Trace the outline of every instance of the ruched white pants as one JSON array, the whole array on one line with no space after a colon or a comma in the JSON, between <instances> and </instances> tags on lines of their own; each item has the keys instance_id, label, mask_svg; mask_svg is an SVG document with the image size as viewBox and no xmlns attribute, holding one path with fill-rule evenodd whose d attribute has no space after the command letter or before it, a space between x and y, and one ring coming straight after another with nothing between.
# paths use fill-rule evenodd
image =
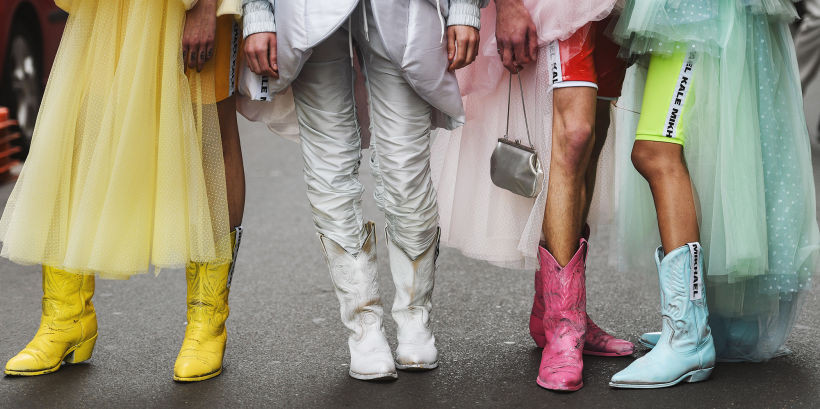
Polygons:
<instances>
[{"instance_id":1,"label":"ruched white pants","mask_svg":"<svg viewBox=\"0 0 820 409\"><path fill-rule=\"evenodd\" d=\"M345 25L316 47L292 87L299 121L307 193L312 209L314 222L319 232L336 242L351 254L358 254L366 237L361 206L363 188L358 179L358 170L361 158L361 141L353 91L354 75L351 58L351 47L357 47L361 65L366 77L370 107L372 159L371 166L377 181L375 197L380 208L385 214L391 239L413 259L429 249L436 237L438 218L436 197L432 183L429 164L431 106L417 94L402 76L401 71L390 61L371 14L359 5ZM364 25L367 13L367 31Z\"/></svg>"}]
</instances>

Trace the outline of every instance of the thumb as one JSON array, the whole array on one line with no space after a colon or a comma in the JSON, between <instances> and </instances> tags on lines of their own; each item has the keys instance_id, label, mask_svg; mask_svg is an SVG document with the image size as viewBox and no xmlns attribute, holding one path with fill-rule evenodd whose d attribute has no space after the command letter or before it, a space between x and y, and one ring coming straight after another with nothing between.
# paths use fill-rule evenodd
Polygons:
<instances>
[{"instance_id":1,"label":"thumb","mask_svg":"<svg viewBox=\"0 0 820 409\"><path fill-rule=\"evenodd\" d=\"M456 50L456 36L455 31L456 31L454 27L450 27L447 32L448 52L448 60L451 61L454 59Z\"/></svg>"}]
</instances>

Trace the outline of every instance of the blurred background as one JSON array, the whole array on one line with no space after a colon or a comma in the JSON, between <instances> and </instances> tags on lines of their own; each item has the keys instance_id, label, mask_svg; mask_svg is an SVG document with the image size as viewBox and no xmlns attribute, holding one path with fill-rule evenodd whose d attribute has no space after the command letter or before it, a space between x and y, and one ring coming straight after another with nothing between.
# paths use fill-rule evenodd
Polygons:
<instances>
[{"instance_id":1,"label":"blurred background","mask_svg":"<svg viewBox=\"0 0 820 409\"><path fill-rule=\"evenodd\" d=\"M14 166L26 158L45 84L53 62L68 15L57 7L52 0L1 0L0 5L0 111L0 159L0 175L7 180L18 167Z\"/></svg>"}]
</instances>

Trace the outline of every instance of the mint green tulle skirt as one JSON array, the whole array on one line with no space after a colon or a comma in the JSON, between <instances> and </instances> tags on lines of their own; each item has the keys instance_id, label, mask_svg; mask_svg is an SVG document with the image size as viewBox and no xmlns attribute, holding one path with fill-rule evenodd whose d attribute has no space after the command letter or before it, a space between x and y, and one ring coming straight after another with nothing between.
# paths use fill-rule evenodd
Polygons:
<instances>
[{"instance_id":1,"label":"mint green tulle skirt","mask_svg":"<svg viewBox=\"0 0 820 409\"><path fill-rule=\"evenodd\" d=\"M820 248L810 147L794 48L788 24L797 14L788 0L630 0L613 34L622 45L624 53L638 58L653 53L671 53L683 49L696 51L696 69L693 79L694 105L686 124L687 142L684 151L696 196L702 243L706 252L707 289L710 318L719 358L725 361L763 361L781 354L816 268ZM618 194L614 241L620 250L616 259L620 269L654 270L651 250L660 243L652 197L647 182L634 170L629 159L640 111L646 68L641 62L632 67L616 111L618 168L615 173Z\"/></svg>"}]
</instances>

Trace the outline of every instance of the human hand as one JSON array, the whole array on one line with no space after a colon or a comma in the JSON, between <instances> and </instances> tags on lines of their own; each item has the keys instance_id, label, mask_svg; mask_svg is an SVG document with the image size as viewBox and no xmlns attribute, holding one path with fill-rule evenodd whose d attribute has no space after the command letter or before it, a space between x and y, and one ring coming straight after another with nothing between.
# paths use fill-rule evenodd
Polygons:
<instances>
[{"instance_id":1,"label":"human hand","mask_svg":"<svg viewBox=\"0 0 820 409\"><path fill-rule=\"evenodd\" d=\"M186 17L182 40L183 52L183 58L186 68L193 69L201 71L204 66L213 56L216 30L216 0L199 0L193 8L186 13Z\"/></svg>"},{"instance_id":2,"label":"human hand","mask_svg":"<svg viewBox=\"0 0 820 409\"><path fill-rule=\"evenodd\" d=\"M496 0L497 15L496 28L496 38L498 45L498 50L503 66L512 73L519 73L525 65L535 61L537 56L538 40L536 27L529 12L524 6L521 0Z\"/></svg>"},{"instance_id":3,"label":"human hand","mask_svg":"<svg viewBox=\"0 0 820 409\"><path fill-rule=\"evenodd\" d=\"M267 75L275 78L279 78L277 59L277 40L276 33L268 32L260 32L247 37L244 42L244 49L245 57L252 72L261 75Z\"/></svg>"},{"instance_id":4,"label":"human hand","mask_svg":"<svg viewBox=\"0 0 820 409\"><path fill-rule=\"evenodd\" d=\"M448 60L450 64L447 69L451 72L464 67L474 62L477 55L480 38L479 32L475 27L464 25L454 25L447 28L448 50Z\"/></svg>"}]
</instances>

